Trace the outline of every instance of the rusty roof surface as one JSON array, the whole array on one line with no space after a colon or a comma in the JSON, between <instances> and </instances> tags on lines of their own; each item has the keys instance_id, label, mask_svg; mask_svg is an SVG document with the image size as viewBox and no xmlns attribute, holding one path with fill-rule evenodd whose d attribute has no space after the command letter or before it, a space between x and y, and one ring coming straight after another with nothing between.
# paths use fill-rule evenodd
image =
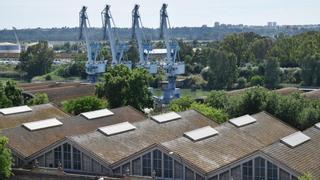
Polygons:
<instances>
[{"instance_id":1,"label":"rusty roof surface","mask_svg":"<svg viewBox=\"0 0 320 180\"><path fill-rule=\"evenodd\" d=\"M315 90L313 91L312 91L304 93L303 94L306 98L310 99L319 100L320 98L320 90Z\"/></svg>"},{"instance_id":2,"label":"rusty roof surface","mask_svg":"<svg viewBox=\"0 0 320 180\"><path fill-rule=\"evenodd\" d=\"M313 175L315 179L320 179L320 129L314 128L316 127L312 127L302 132L312 139L294 148L290 148L290 147L280 142L277 142L263 149L262 151L269 156L285 164L285 165L301 174L308 172Z\"/></svg>"},{"instance_id":3,"label":"rusty roof surface","mask_svg":"<svg viewBox=\"0 0 320 180\"><path fill-rule=\"evenodd\" d=\"M9 115L2 115L0 112L0 129L10 128L15 127L27 122L31 122L34 121L47 119L52 118L56 118L60 119L69 117L69 115L65 113L53 105L51 104L41 104L43 105L39 105L31 106L32 110L33 111L28 112L15 114Z\"/></svg>"},{"instance_id":4,"label":"rusty roof surface","mask_svg":"<svg viewBox=\"0 0 320 180\"><path fill-rule=\"evenodd\" d=\"M198 112L193 110L183 112L179 113L182 117L181 119L160 124L150 119L145 120L140 122L132 123L137 128L132 131L116 135L111 136L107 136L98 131L86 134L70 137L69 139L99 157L107 163L112 164L124 159L131 155L143 150L153 145L172 140L182 136L184 132L196 129L202 127L210 125L214 127L218 124L207 118Z\"/></svg>"},{"instance_id":5,"label":"rusty roof surface","mask_svg":"<svg viewBox=\"0 0 320 180\"><path fill-rule=\"evenodd\" d=\"M215 128L219 133L218 135L201 141L195 142L185 137L181 137L172 141L166 142L161 145L179 155L188 162L193 165L208 173L214 171L249 155L277 141L281 138L286 136L296 131L296 130L284 124L277 119L264 112L253 115L257 120L255 123L239 128L229 123L225 123Z\"/></svg>"},{"instance_id":6,"label":"rusty roof surface","mask_svg":"<svg viewBox=\"0 0 320 180\"><path fill-rule=\"evenodd\" d=\"M23 84L19 84L19 88L20 86L25 92L33 94L40 93L45 93L49 96L50 101L60 106L62 102L66 100L70 100L76 98L84 96L90 96L94 95L95 90L95 86L91 84L75 83L71 82L73 83L37 83Z\"/></svg>"},{"instance_id":7,"label":"rusty roof surface","mask_svg":"<svg viewBox=\"0 0 320 180\"><path fill-rule=\"evenodd\" d=\"M285 87L287 88L283 88L275 90L274 90L275 92L280 94L283 95L289 95L293 93L301 93L304 91L300 91L298 88L294 87Z\"/></svg>"},{"instance_id":8,"label":"rusty roof surface","mask_svg":"<svg viewBox=\"0 0 320 180\"><path fill-rule=\"evenodd\" d=\"M92 120L88 120L80 115L63 119L59 119L63 124L62 126L45 129L32 132L21 126L9 129L6 129L1 132L1 134L9 138L9 146L23 156L28 157L50 145L63 139L67 136L69 136L86 133L94 131L99 127L105 126L118 123L127 121L130 122L135 122L140 121L146 118L142 113L129 106L118 108L110 110L115 114L112 116L105 117Z\"/></svg>"}]
</instances>

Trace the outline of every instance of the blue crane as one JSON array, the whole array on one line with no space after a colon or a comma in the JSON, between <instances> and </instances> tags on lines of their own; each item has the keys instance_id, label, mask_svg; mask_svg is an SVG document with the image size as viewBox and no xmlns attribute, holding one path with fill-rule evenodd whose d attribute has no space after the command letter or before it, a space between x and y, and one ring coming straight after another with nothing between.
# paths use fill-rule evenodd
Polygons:
<instances>
[{"instance_id":1,"label":"blue crane","mask_svg":"<svg viewBox=\"0 0 320 180\"><path fill-rule=\"evenodd\" d=\"M164 91L162 99L162 103L165 104L169 104L172 99L176 98L180 98L180 90L176 87L176 83L177 75L180 75L185 73L185 66L184 62L179 60L179 52L180 48L177 41L173 40L170 39L169 31L171 27L170 26L170 22L168 16L167 9L168 5L164 3L160 11L160 39L164 39L167 51L167 53L165 61L163 64L163 69L165 70L168 82L168 84Z\"/></svg>"},{"instance_id":2,"label":"blue crane","mask_svg":"<svg viewBox=\"0 0 320 180\"><path fill-rule=\"evenodd\" d=\"M79 14L80 31L79 38L80 40L84 39L86 43L87 49L87 59L88 59L86 63L86 72L88 75L88 81L92 83L96 82L99 75L105 72L107 62L102 60L100 60L101 56L100 57L101 47L100 43L95 42L91 42L90 40L88 30L89 32L89 22L88 17L86 12L87 8L87 7L83 6Z\"/></svg>"},{"instance_id":3,"label":"blue crane","mask_svg":"<svg viewBox=\"0 0 320 180\"><path fill-rule=\"evenodd\" d=\"M139 61L136 66L136 67L143 68L147 69L151 74L156 74L157 72L158 66L156 62L149 61L149 54L152 49L152 47L150 43L148 43L144 35L143 31L143 27L140 14L139 11L139 5L135 4L134 9L132 11L132 39L136 39L138 44L139 60Z\"/></svg>"},{"instance_id":4,"label":"blue crane","mask_svg":"<svg viewBox=\"0 0 320 180\"><path fill-rule=\"evenodd\" d=\"M110 44L111 51L112 57L112 67L119 64L123 64L127 66L130 70L132 67L132 62L130 61L125 61L124 59L124 55L128 50L129 49L127 43L121 42L119 37L116 31L116 27L110 10L111 5L107 5L104 9L101 14L102 15L103 27L103 39L106 40L108 39Z\"/></svg>"}]
</instances>

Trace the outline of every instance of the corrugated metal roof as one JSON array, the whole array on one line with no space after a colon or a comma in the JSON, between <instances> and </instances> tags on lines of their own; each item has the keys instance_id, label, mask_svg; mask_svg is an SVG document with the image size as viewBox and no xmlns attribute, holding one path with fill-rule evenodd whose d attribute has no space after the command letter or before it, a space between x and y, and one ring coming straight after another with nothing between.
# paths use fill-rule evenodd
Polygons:
<instances>
[{"instance_id":1,"label":"corrugated metal roof","mask_svg":"<svg viewBox=\"0 0 320 180\"><path fill-rule=\"evenodd\" d=\"M63 112L51 104L42 104L44 105L40 105L32 106L32 111L23 113L9 115L5 115L5 116L0 113L0 129L10 128L18 126L24 123L40 120L52 118L56 118L60 119L69 117L69 115Z\"/></svg>"},{"instance_id":2,"label":"corrugated metal roof","mask_svg":"<svg viewBox=\"0 0 320 180\"><path fill-rule=\"evenodd\" d=\"M280 142L277 142L263 149L262 151L269 156L283 163L290 168L302 174L307 172L311 173L314 177L314 179L320 179L320 155L319 157L320 151L320 130L314 127L308 129L302 132L311 138L310 140L294 148L292 148Z\"/></svg>"},{"instance_id":3,"label":"corrugated metal roof","mask_svg":"<svg viewBox=\"0 0 320 180\"><path fill-rule=\"evenodd\" d=\"M95 130L100 127L118 123L127 121L130 122L134 122L139 121L145 119L144 115L131 107L128 106L115 109L112 109L112 113L113 111L115 115L102 118L95 119L94 121L89 121L80 115L78 116L61 119L59 120L64 124L61 126L55 127L32 132L21 126L15 127L17 128L6 129L1 132L2 135L6 136L10 139L9 146L17 151L25 157L27 157L58 141L63 139L67 136L77 135L90 132Z\"/></svg>"},{"instance_id":4,"label":"corrugated metal roof","mask_svg":"<svg viewBox=\"0 0 320 180\"><path fill-rule=\"evenodd\" d=\"M154 121L149 119L140 122L132 123L137 128L133 131L108 137L97 131L91 133L75 136L68 138L72 141L78 144L88 150L94 153L106 162L112 164L117 162L127 157L145 149L155 144L161 143L167 141L183 136L184 132L190 131L199 128L204 127L209 125L213 127L217 126L217 123L205 117L199 113L193 110L189 110L178 114L183 118L177 121L172 121L165 123L160 124Z\"/></svg>"}]
</instances>

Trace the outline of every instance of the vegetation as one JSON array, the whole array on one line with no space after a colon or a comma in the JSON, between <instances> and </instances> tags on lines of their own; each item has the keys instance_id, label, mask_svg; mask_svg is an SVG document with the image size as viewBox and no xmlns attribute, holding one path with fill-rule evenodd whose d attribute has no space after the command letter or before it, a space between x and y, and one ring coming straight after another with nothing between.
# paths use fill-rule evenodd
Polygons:
<instances>
[{"instance_id":1,"label":"vegetation","mask_svg":"<svg viewBox=\"0 0 320 180\"><path fill-rule=\"evenodd\" d=\"M10 150L7 146L8 142L8 139L6 137L0 136L0 179L5 179L9 178L12 174L12 170L11 168L13 164L12 163L12 155Z\"/></svg>"},{"instance_id":2,"label":"vegetation","mask_svg":"<svg viewBox=\"0 0 320 180\"><path fill-rule=\"evenodd\" d=\"M16 87L16 83L13 81L7 81L4 85L1 81L0 84L0 108L4 108L14 106L18 106L23 104L24 102L22 94L22 90Z\"/></svg>"},{"instance_id":3,"label":"vegetation","mask_svg":"<svg viewBox=\"0 0 320 180\"><path fill-rule=\"evenodd\" d=\"M302 176L297 178L299 179L297 180L314 180L313 176L311 174L307 173Z\"/></svg>"},{"instance_id":4,"label":"vegetation","mask_svg":"<svg viewBox=\"0 0 320 180\"><path fill-rule=\"evenodd\" d=\"M26 78L29 79L33 78L35 76L43 75L49 73L53 60L53 50L48 47L48 42L42 41L39 42L39 43L33 46L28 47L27 51L21 53L20 60L21 63L16 67L21 71L26 73Z\"/></svg>"},{"instance_id":5,"label":"vegetation","mask_svg":"<svg viewBox=\"0 0 320 180\"><path fill-rule=\"evenodd\" d=\"M84 96L86 97L83 97L67 101L63 102L63 107L65 111L71 114L76 115L85 112L97 110L105 108L109 106L107 101L96 97L88 96Z\"/></svg>"},{"instance_id":6,"label":"vegetation","mask_svg":"<svg viewBox=\"0 0 320 180\"><path fill-rule=\"evenodd\" d=\"M44 104L49 103L49 99L47 94L45 93L39 93L35 94L35 97L28 101L27 104L31 106L36 105Z\"/></svg>"},{"instance_id":7,"label":"vegetation","mask_svg":"<svg viewBox=\"0 0 320 180\"><path fill-rule=\"evenodd\" d=\"M110 107L114 108L129 105L141 110L147 107L153 107L153 102L152 95L148 88L149 86L149 82L151 78L149 74L146 70L142 69L135 69L131 70L127 68L127 67L123 65L119 65L109 70L105 75L102 83L98 84L96 88L96 95L100 98L106 98L110 104Z\"/></svg>"}]
</instances>

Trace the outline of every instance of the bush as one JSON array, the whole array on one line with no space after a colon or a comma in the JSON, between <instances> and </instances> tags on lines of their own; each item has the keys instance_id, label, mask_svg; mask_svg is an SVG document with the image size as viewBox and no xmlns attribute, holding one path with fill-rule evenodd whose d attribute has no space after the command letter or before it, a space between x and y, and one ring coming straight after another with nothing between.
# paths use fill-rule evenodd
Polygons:
<instances>
[{"instance_id":1,"label":"bush","mask_svg":"<svg viewBox=\"0 0 320 180\"><path fill-rule=\"evenodd\" d=\"M209 95L208 96L207 101L206 101L208 105L214 108L221 109L225 109L228 105L228 98L225 91L211 91Z\"/></svg>"},{"instance_id":2,"label":"bush","mask_svg":"<svg viewBox=\"0 0 320 180\"><path fill-rule=\"evenodd\" d=\"M250 79L250 82L251 86L264 86L264 78L262 76L256 75L254 76Z\"/></svg>"},{"instance_id":3,"label":"bush","mask_svg":"<svg viewBox=\"0 0 320 180\"><path fill-rule=\"evenodd\" d=\"M34 98L30 100L27 104L31 106L34 105L44 104L49 103L49 99L46 93L37 93Z\"/></svg>"},{"instance_id":4,"label":"bush","mask_svg":"<svg viewBox=\"0 0 320 180\"><path fill-rule=\"evenodd\" d=\"M52 79L51 74L50 76L49 74L45 76L45 80L47 81L51 81Z\"/></svg>"},{"instance_id":5,"label":"bush","mask_svg":"<svg viewBox=\"0 0 320 180\"><path fill-rule=\"evenodd\" d=\"M202 104L194 102L195 103L192 103L190 108L198 111L204 115L218 123L222 123L228 120L228 115L222 110L216 109L209 106L205 104Z\"/></svg>"},{"instance_id":6,"label":"bush","mask_svg":"<svg viewBox=\"0 0 320 180\"><path fill-rule=\"evenodd\" d=\"M184 111L190 109L192 103L195 102L191 97L187 96L177 99L173 99L175 100L171 101L170 105L170 109L173 111L179 112Z\"/></svg>"},{"instance_id":7,"label":"bush","mask_svg":"<svg viewBox=\"0 0 320 180\"><path fill-rule=\"evenodd\" d=\"M100 99L96 97L88 96L84 96L86 97L83 97L68 101L64 102L63 103L63 107L65 111L74 115L77 115L84 112L92 111L102 109L108 107L108 102L105 100Z\"/></svg>"},{"instance_id":8,"label":"bush","mask_svg":"<svg viewBox=\"0 0 320 180\"><path fill-rule=\"evenodd\" d=\"M243 110L242 114L252 114L257 113L265 109L266 105L267 95L267 90L263 88L253 88L246 92L243 96L241 104L241 108L243 108Z\"/></svg>"},{"instance_id":9,"label":"bush","mask_svg":"<svg viewBox=\"0 0 320 180\"><path fill-rule=\"evenodd\" d=\"M244 77L240 77L237 81L238 82L238 86L236 86L240 89L245 88L247 83L247 81Z\"/></svg>"}]
</instances>

